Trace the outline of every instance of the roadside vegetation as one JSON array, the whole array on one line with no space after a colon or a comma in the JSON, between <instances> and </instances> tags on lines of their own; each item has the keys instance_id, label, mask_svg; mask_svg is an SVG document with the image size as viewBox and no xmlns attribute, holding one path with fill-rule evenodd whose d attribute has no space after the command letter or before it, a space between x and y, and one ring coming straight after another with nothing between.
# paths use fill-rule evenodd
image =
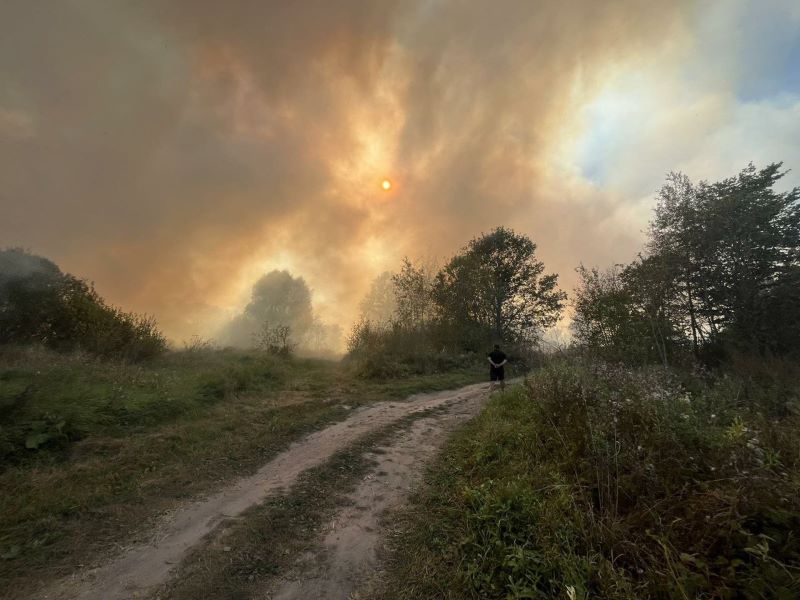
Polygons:
<instances>
[{"instance_id":1,"label":"roadside vegetation","mask_svg":"<svg viewBox=\"0 0 800 600\"><path fill-rule=\"evenodd\" d=\"M446 374L410 377L387 383L359 379L333 361L278 357L265 352L208 349L168 352L145 363L129 364L33 348L5 348L0 351L0 490L0 587L20 586L61 575L133 539L165 511L190 498L218 489L237 477L251 473L301 435L345 417L352 408L382 400L405 397L413 393L457 387L476 380L476 374L457 370Z\"/></svg>"},{"instance_id":2,"label":"roadside vegetation","mask_svg":"<svg viewBox=\"0 0 800 600\"><path fill-rule=\"evenodd\" d=\"M580 267L581 282L573 297L575 342L526 379L525 384L494 396L485 412L456 436L428 477L428 485L396 519L389 573L377 597L388 599L434 598L697 599L787 599L800 597L800 284L800 189L781 193L773 188L782 176L779 164L758 170L751 166L722 182L694 184L680 174L672 174L661 191L645 249L638 260L606 270Z\"/></svg>"},{"instance_id":3,"label":"roadside vegetation","mask_svg":"<svg viewBox=\"0 0 800 600\"><path fill-rule=\"evenodd\" d=\"M504 227L499 227L472 240L441 268L405 259L399 273L383 273L374 282L361 307L362 318L351 331L348 341L348 360L362 376L372 378L391 378L409 374L429 373L467 366L486 367L486 354L493 344L501 342L518 372L525 372L534 362L537 346L543 332L558 321L564 308L566 294L558 288L558 275L545 272L545 266L536 256L536 244L527 237Z\"/></svg>"},{"instance_id":4,"label":"roadside vegetation","mask_svg":"<svg viewBox=\"0 0 800 600\"><path fill-rule=\"evenodd\" d=\"M381 599L459 598L620 598L797 598L800 591L800 410L794 379L773 380L766 386L735 377L665 377L662 370L632 370L621 367L593 368L566 361L541 369L523 385L494 396L485 412L458 434L428 476L428 486L394 524L392 574Z\"/></svg>"}]
</instances>

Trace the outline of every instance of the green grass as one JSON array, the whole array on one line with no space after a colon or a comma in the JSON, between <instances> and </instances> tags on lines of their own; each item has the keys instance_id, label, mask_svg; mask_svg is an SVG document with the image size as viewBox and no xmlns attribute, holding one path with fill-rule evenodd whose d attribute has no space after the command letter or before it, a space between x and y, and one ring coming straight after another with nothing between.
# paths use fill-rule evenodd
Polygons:
<instances>
[{"instance_id":1,"label":"green grass","mask_svg":"<svg viewBox=\"0 0 800 600\"><path fill-rule=\"evenodd\" d=\"M563 364L544 369L519 386L492 397L486 411L455 436L427 477L427 487L414 497L408 508L393 517L396 523L389 574L378 597L382 599L604 598L629 600L651 598L800 598L800 420L797 379L743 377L724 375L700 378L692 375Z\"/></svg>"},{"instance_id":2,"label":"green grass","mask_svg":"<svg viewBox=\"0 0 800 600\"><path fill-rule=\"evenodd\" d=\"M356 379L338 363L318 360L286 359L234 351L192 351L170 353L149 363L134 365L104 362L34 350L0 348L0 490L0 588L24 590L26 586L60 576L132 540L158 516L188 498L217 489L239 476L251 473L294 440L312 430L345 417L349 408L419 392L453 388L477 380L483 373L456 372L408 378L385 383Z\"/></svg>"}]
</instances>

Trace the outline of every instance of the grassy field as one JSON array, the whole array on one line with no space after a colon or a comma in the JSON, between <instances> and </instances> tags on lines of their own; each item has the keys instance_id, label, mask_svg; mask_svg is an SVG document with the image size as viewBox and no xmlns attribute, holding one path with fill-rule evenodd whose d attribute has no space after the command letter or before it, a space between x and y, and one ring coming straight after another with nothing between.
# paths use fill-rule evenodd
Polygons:
<instances>
[{"instance_id":1,"label":"grassy field","mask_svg":"<svg viewBox=\"0 0 800 600\"><path fill-rule=\"evenodd\" d=\"M388 578L377 597L383 599L589 599L701 598L790 599L800 597L800 402L796 367L741 375L702 376L561 363L538 372L525 383L492 397L486 411L453 438L437 465L427 474L427 485L404 510L392 517L392 553Z\"/></svg>"},{"instance_id":2,"label":"grassy field","mask_svg":"<svg viewBox=\"0 0 800 600\"><path fill-rule=\"evenodd\" d=\"M0 525L0 588L53 578L137 538L156 517L184 500L219 488L236 477L251 472L304 433L344 417L353 407L418 392L452 388L478 380L484 373L461 372L405 378L383 383L354 378L341 363L317 360L287 359L252 353L207 350L174 352L142 365L111 363L29 349L0 349Z\"/></svg>"}]
</instances>

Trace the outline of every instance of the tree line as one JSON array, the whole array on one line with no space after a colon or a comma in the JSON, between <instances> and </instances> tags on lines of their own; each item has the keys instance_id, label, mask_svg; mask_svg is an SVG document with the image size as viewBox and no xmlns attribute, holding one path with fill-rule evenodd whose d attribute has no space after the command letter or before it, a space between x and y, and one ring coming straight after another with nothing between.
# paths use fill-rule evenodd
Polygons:
<instances>
[{"instance_id":1,"label":"tree line","mask_svg":"<svg viewBox=\"0 0 800 600\"><path fill-rule=\"evenodd\" d=\"M135 361L150 358L163 352L168 345L152 317L124 311L107 303L97 292L92 284L62 271L51 261L18 248L0 249L0 344L39 344L57 351L79 351L100 357Z\"/></svg>"},{"instance_id":2,"label":"tree line","mask_svg":"<svg viewBox=\"0 0 800 600\"><path fill-rule=\"evenodd\" d=\"M777 162L759 170L751 164L737 175L718 182L693 182L682 173L671 173L660 190L643 251L634 262L605 269L579 267L580 283L575 292L573 330L578 345L605 359L657 361L667 364L692 358L714 366L734 353L774 356L796 355L800 349L800 188L778 193L774 186L786 173Z\"/></svg>"},{"instance_id":3,"label":"tree line","mask_svg":"<svg viewBox=\"0 0 800 600\"><path fill-rule=\"evenodd\" d=\"M389 376L410 371L425 372L453 368L486 349L488 344L501 343L518 348L535 346L545 329L553 325L562 315L567 295L558 288L558 275L545 272L545 266L536 256L536 244L527 237L504 227L499 227L472 240L440 269L430 265L416 264L406 257L396 274L384 273L376 279L361 306L362 317L353 329L348 340L348 354L360 363L366 373L376 376Z\"/></svg>"},{"instance_id":4,"label":"tree line","mask_svg":"<svg viewBox=\"0 0 800 600\"><path fill-rule=\"evenodd\" d=\"M786 174L779 162L759 170L751 164L735 176L718 181L693 183L685 174L671 173L661 188L642 252L629 264L601 268L578 267L580 281L572 297L573 349L605 360L670 364L697 361L714 366L736 353L763 356L797 356L800 351L800 189L778 192L776 185ZM441 267L405 259L398 272L379 275L361 304L361 316L347 339L348 356L370 375L381 376L442 370L468 364L493 343L502 343L521 356L538 345L544 331L562 318L568 297L558 286L558 274L547 272L531 239L503 226L472 239ZM166 341L152 318L123 311L104 302L91 284L63 272L47 259L13 248L0 251L0 343L38 343L60 350L82 350L102 356L138 359L155 355L166 349ZM256 281L246 308L224 326L217 337L223 344L256 347L275 353L334 350L341 335L339 327L323 323L312 310L311 292L303 278L275 270Z\"/></svg>"},{"instance_id":5,"label":"tree line","mask_svg":"<svg viewBox=\"0 0 800 600\"><path fill-rule=\"evenodd\" d=\"M683 173L670 173L660 189L644 247L633 263L602 268L578 266L579 282L572 299L571 350L605 360L642 363L719 365L732 355L789 356L800 352L800 189L778 192L776 185L786 174L779 162L758 170L752 163L735 176L717 182L693 182ZM384 273L376 279L361 306L361 317L348 339L348 355L362 363L366 372L383 377L397 372L438 370L461 364L495 342L504 343L520 354L537 346L543 332L562 317L567 295L558 288L558 274L548 273L537 255L534 241L502 226L474 239L440 268L405 259L398 273Z\"/></svg>"}]
</instances>

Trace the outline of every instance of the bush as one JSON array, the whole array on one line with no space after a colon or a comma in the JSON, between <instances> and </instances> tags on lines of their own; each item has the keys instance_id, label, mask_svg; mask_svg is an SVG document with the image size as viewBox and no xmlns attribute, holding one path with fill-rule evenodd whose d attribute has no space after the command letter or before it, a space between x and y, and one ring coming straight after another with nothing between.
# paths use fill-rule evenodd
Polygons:
<instances>
[{"instance_id":1,"label":"bush","mask_svg":"<svg viewBox=\"0 0 800 600\"><path fill-rule=\"evenodd\" d=\"M362 320L355 325L348 340L348 359L355 367L358 374L363 377L381 379L395 378L412 375L443 373L454 369L476 365L481 359L475 354L446 343L435 326L429 325L422 327L404 327L397 325L378 326L367 320Z\"/></svg>"},{"instance_id":2,"label":"bush","mask_svg":"<svg viewBox=\"0 0 800 600\"><path fill-rule=\"evenodd\" d=\"M51 262L16 249L0 250L0 344L42 344L52 349L64 352L79 350L101 357L132 361L147 359L162 353L166 348L166 340L159 330L153 318L126 312L106 304L90 284L62 272Z\"/></svg>"},{"instance_id":3,"label":"bush","mask_svg":"<svg viewBox=\"0 0 800 600\"><path fill-rule=\"evenodd\" d=\"M787 406L775 406L773 390L758 396L749 383L726 375L710 380L665 375L663 370L633 371L603 365L590 369L563 366L546 369L528 381L527 394L494 411L505 427L495 427L480 442L481 454L475 457L482 469L502 476L469 493L471 528L494 539L495 554L507 557L486 566L483 550L491 546L479 538L471 553L482 558L474 573L494 573L488 583L471 574L473 584L488 595L531 588L524 597L561 593L569 585L587 597L696 597L795 598L800 591L800 542L793 533L800 527L800 432L796 396L786 395ZM495 512L513 499L503 536L493 533L497 520L482 514ZM519 560L529 566L520 570Z\"/></svg>"}]
</instances>

